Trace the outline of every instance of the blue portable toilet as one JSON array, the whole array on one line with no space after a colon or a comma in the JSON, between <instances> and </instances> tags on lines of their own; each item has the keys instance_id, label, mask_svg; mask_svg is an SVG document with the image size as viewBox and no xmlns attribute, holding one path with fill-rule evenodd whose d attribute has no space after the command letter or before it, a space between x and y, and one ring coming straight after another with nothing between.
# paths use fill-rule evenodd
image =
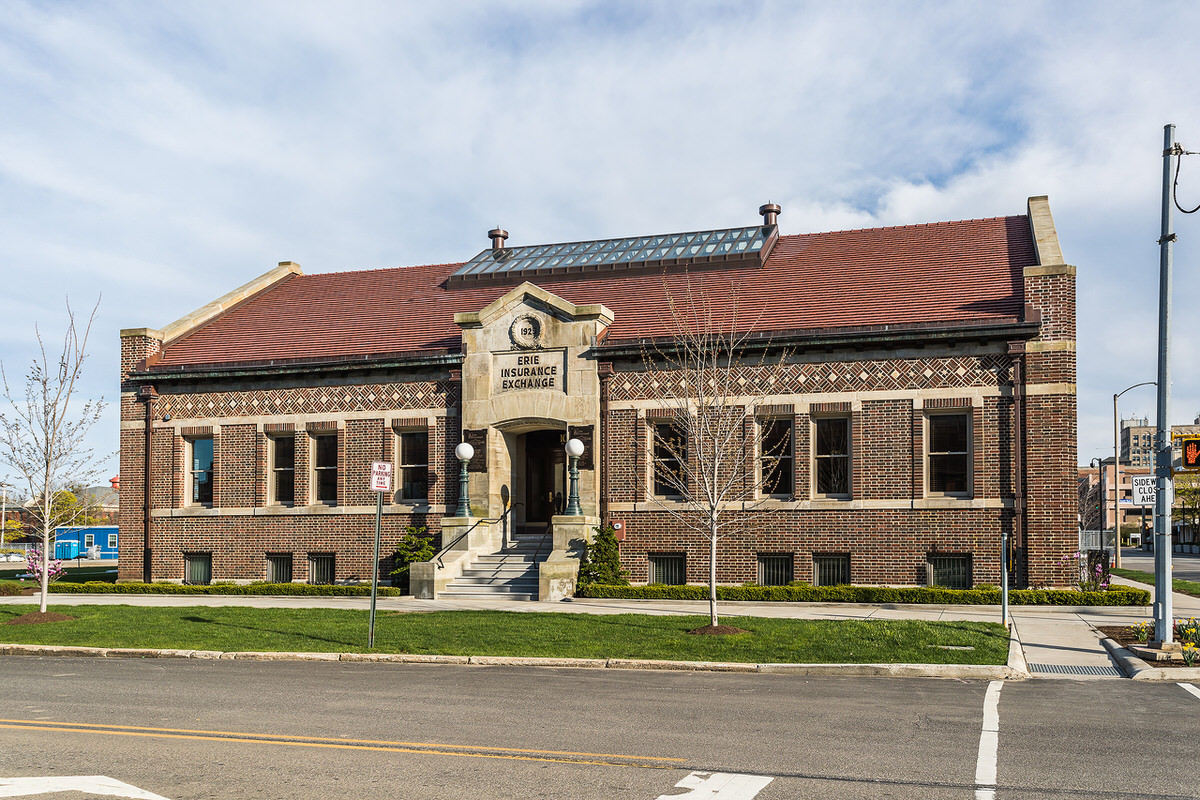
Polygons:
<instances>
[{"instance_id":1,"label":"blue portable toilet","mask_svg":"<svg viewBox=\"0 0 1200 800\"><path fill-rule=\"evenodd\" d=\"M56 540L55 545L55 558L60 560L73 559L79 556L79 541L69 540Z\"/></svg>"}]
</instances>

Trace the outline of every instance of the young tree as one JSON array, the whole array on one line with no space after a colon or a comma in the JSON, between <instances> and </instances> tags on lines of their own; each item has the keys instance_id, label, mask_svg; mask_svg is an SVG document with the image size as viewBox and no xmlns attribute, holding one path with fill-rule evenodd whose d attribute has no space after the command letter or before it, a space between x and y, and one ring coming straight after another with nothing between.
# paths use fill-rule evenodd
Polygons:
<instances>
[{"instance_id":1,"label":"young tree","mask_svg":"<svg viewBox=\"0 0 1200 800\"><path fill-rule=\"evenodd\" d=\"M1078 482L1079 525L1082 530L1099 530L1102 526L1101 497L1099 482L1086 477Z\"/></svg>"},{"instance_id":2,"label":"young tree","mask_svg":"<svg viewBox=\"0 0 1200 800\"><path fill-rule=\"evenodd\" d=\"M743 511L757 505L761 495L792 494L792 430L790 417L779 425L759 424L754 415L777 385L781 387L787 352L753 332L758 326L739 321L735 293L713 299L687 279L681 296L668 291L667 320L673 335L643 344L643 359L648 370L658 373L663 407L670 414L651 420L650 484L646 493L660 510L708 540L710 627L718 626L716 583L718 541L744 525Z\"/></svg>"},{"instance_id":3,"label":"young tree","mask_svg":"<svg viewBox=\"0 0 1200 800\"><path fill-rule=\"evenodd\" d=\"M2 363L0 369L7 409L0 411L0 460L23 478L33 502L29 507L41 537L40 612L46 611L55 527L69 521L72 513L77 513L76 504L63 504L61 495L68 486L91 483L103 462L86 443L86 436L103 412L104 401L78 400L78 385L87 356L87 340L99 306L99 300L82 327L78 326L68 300L67 307L68 321L60 353L49 353L40 330L35 329L38 350L26 375L23 393L18 394L11 384Z\"/></svg>"}]
</instances>

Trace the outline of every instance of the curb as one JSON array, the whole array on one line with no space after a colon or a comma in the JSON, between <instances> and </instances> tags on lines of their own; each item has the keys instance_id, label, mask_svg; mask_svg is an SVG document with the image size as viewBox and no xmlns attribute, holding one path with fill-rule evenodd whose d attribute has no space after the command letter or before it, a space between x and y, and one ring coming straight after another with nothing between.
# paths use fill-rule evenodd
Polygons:
<instances>
[{"instance_id":1,"label":"curb","mask_svg":"<svg viewBox=\"0 0 1200 800\"><path fill-rule=\"evenodd\" d=\"M372 663L403 663L593 669L608 669L738 673L856 677L921 677L986 680L1029 678L1022 655L1019 667L1015 667L1012 647L1008 665L864 664L765 664L730 662L684 662L663 660L550 658L413 654L312 653L286 652L229 652L161 649L108 648L41 645L0 644L0 655L59 657L133 658Z\"/></svg>"},{"instance_id":2,"label":"curb","mask_svg":"<svg viewBox=\"0 0 1200 800\"><path fill-rule=\"evenodd\" d=\"M1117 662L1127 678L1135 680L1156 680L1176 682L1183 681L1194 681L1200 679L1200 667L1181 667L1165 668L1153 666L1110 638L1102 637L1101 642L1105 648Z\"/></svg>"},{"instance_id":3,"label":"curb","mask_svg":"<svg viewBox=\"0 0 1200 800\"><path fill-rule=\"evenodd\" d=\"M1010 616L1009 622L1010 638L1009 658L1007 664L1013 679L1025 679L1034 677L1028 667L1015 621Z\"/></svg>"}]
</instances>

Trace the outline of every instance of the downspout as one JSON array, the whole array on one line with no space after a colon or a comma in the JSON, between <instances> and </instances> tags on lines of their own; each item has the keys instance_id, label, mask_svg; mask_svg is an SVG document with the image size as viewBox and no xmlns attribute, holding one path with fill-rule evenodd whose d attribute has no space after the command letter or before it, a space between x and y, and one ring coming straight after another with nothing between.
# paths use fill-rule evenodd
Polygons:
<instances>
[{"instance_id":1,"label":"downspout","mask_svg":"<svg viewBox=\"0 0 1200 800\"><path fill-rule=\"evenodd\" d=\"M1013 452L1013 491L1014 499L1013 534L1010 548L1014 551L1026 553L1024 472L1023 457L1025 434L1023 409L1025 393L1025 343L1017 341L1008 343L1008 354L1012 362L1013 432L1014 443ZM1028 564L1023 564L1018 578L1020 585L1028 585Z\"/></svg>"},{"instance_id":2,"label":"downspout","mask_svg":"<svg viewBox=\"0 0 1200 800\"><path fill-rule=\"evenodd\" d=\"M143 582L148 583L152 582L151 516L151 479L152 433L154 400L157 395L154 385L141 386L138 399L145 404L143 501Z\"/></svg>"},{"instance_id":3,"label":"downspout","mask_svg":"<svg viewBox=\"0 0 1200 800\"><path fill-rule=\"evenodd\" d=\"M608 417L610 380L614 373L611 363L603 361L599 366L598 375L600 380L599 421L599 451L598 468L600 472L600 495L598 505L601 527L608 524Z\"/></svg>"}]
</instances>

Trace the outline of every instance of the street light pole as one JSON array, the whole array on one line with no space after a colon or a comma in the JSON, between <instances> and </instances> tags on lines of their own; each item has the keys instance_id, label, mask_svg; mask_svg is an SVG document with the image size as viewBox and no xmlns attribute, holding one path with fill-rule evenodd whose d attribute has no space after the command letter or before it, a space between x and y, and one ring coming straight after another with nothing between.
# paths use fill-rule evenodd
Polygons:
<instances>
[{"instance_id":1,"label":"street light pole","mask_svg":"<svg viewBox=\"0 0 1200 800\"><path fill-rule=\"evenodd\" d=\"M1160 249L1160 274L1157 377L1157 421L1155 441L1155 463L1156 489L1154 530L1155 542L1155 641L1160 648L1173 642L1173 619L1171 569L1171 505L1173 497L1172 462L1172 448L1169 417L1170 401L1169 354L1172 268L1172 244L1175 238L1172 228L1171 159L1178 149L1174 139L1175 127L1170 123L1164 127L1163 172Z\"/></svg>"},{"instance_id":2,"label":"street light pole","mask_svg":"<svg viewBox=\"0 0 1200 800\"><path fill-rule=\"evenodd\" d=\"M1114 414L1114 519L1114 540L1115 564L1116 568L1121 568L1120 521L1119 495L1120 491L1119 468L1119 431L1118 398L1126 392L1134 388L1150 385L1157 385L1153 380L1136 384L1114 394L1113 402Z\"/></svg>"}]
</instances>

